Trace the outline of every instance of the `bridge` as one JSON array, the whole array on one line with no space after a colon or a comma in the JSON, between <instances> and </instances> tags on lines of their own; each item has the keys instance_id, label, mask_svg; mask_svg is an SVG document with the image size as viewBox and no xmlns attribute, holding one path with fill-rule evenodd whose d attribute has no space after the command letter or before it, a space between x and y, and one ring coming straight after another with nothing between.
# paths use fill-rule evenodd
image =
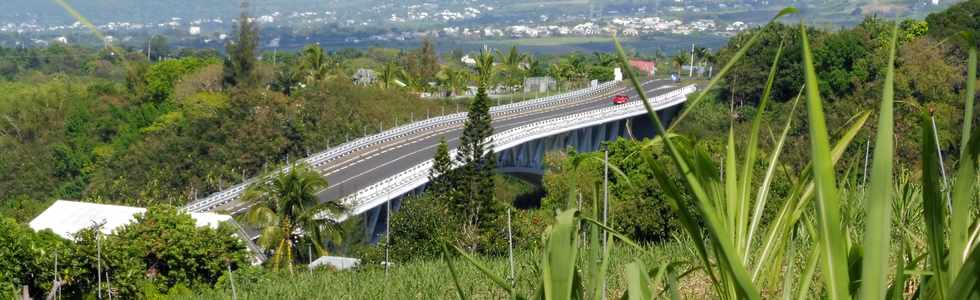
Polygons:
<instances>
[{"instance_id":1,"label":"bridge","mask_svg":"<svg viewBox=\"0 0 980 300\"><path fill-rule=\"evenodd\" d=\"M438 141L444 137L452 150L458 145L467 113L463 112L432 118L398 127L340 145L301 160L326 178L330 186L317 194L321 201L339 201L351 209L346 216L331 216L340 222L350 216L365 214L372 232L377 220L386 218L385 203L391 200L397 206L399 197L425 187ZM490 109L495 134L489 139L498 155L498 167L507 172L541 173L544 153L550 150L573 147L581 151L594 151L604 141L637 134L629 122L645 115L646 111L634 89L620 81L612 81L568 93L494 107ZM260 178L255 178L188 204L185 209L190 212L221 211L234 214L242 213L249 208L249 204L237 200L240 195ZM660 114L668 114L677 109L695 89L693 85L680 87L668 80L646 81L642 86L649 98L649 102ZM626 104L612 105L609 99L615 94L627 94L634 100ZM651 126L642 126L647 131ZM289 166L279 171L286 172Z\"/></svg>"}]
</instances>

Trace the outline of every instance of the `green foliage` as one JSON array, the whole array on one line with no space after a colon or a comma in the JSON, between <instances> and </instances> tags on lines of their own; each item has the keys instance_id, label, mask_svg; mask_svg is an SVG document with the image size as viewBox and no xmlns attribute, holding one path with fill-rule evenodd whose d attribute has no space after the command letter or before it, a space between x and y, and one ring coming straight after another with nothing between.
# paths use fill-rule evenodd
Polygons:
<instances>
[{"instance_id":1,"label":"green foliage","mask_svg":"<svg viewBox=\"0 0 980 300\"><path fill-rule=\"evenodd\" d=\"M654 181L654 174L639 155L643 149L658 146L656 141L634 141L621 138L608 144L610 166L615 169L609 171L609 195L611 227L637 241L663 241L672 238L679 225L675 216L669 207L664 195ZM570 197L576 199L576 205L580 204L582 210L592 210L592 203L602 203L602 186L603 168L602 153L578 153L570 150L566 157L562 157L556 162L554 157L549 158L549 165L542 181L547 194L542 200L542 208L553 210L568 209L565 204ZM657 158L662 163L668 163L667 158Z\"/></svg>"},{"instance_id":2,"label":"green foliage","mask_svg":"<svg viewBox=\"0 0 980 300\"><path fill-rule=\"evenodd\" d=\"M427 83L435 79L436 75L439 70L439 65L434 42L428 38L423 38L419 48L406 53L401 57L402 67L411 78L415 78L420 82L427 87Z\"/></svg>"},{"instance_id":3,"label":"green foliage","mask_svg":"<svg viewBox=\"0 0 980 300\"><path fill-rule=\"evenodd\" d=\"M71 259L71 244L49 231L37 233L25 225L18 223L14 220L5 217L0 219L0 296L5 297L12 295L19 295L22 286L27 286L30 290L32 297L40 297L48 293L55 279L55 256L60 258L61 270L64 275L74 271L67 262Z\"/></svg>"},{"instance_id":4,"label":"green foliage","mask_svg":"<svg viewBox=\"0 0 980 300\"><path fill-rule=\"evenodd\" d=\"M787 101L796 95L803 81L801 63L802 58L799 43L799 31L791 26L780 23L776 23L740 33L729 40L726 46L719 50L718 61L727 63L754 35L759 34L759 40L749 48L744 57L737 62L725 76L725 84L721 90L721 99L731 99L739 103L758 101L758 96L762 94L772 61L780 44L784 44L784 50L777 71L771 97L776 101ZM812 29L807 33L815 36L822 36L823 32Z\"/></svg>"},{"instance_id":5,"label":"green foliage","mask_svg":"<svg viewBox=\"0 0 980 300\"><path fill-rule=\"evenodd\" d=\"M925 19L929 26L928 30L930 35L937 39L941 39L953 37L964 31L969 32L980 33L980 1L976 0L969 0L958 3L943 11L931 14Z\"/></svg>"},{"instance_id":6,"label":"green foliage","mask_svg":"<svg viewBox=\"0 0 980 300\"><path fill-rule=\"evenodd\" d=\"M224 63L225 83L229 85L235 85L242 84L249 85L258 83L255 71L257 64L256 54L260 41L260 37L258 27L254 20L248 13L247 2L243 2L242 12L239 17L235 31L236 39L229 41L226 45L226 50L229 56Z\"/></svg>"},{"instance_id":7,"label":"green foliage","mask_svg":"<svg viewBox=\"0 0 980 300\"><path fill-rule=\"evenodd\" d=\"M493 57L491 53L485 51L478 59L479 89L476 99L471 103L455 159L460 167L451 173L452 186L458 190L451 201L453 206L452 210L462 221L461 229L466 237L465 247L472 251L479 245L499 243L501 228L500 216L502 216L504 206L494 197L496 157L491 144L486 143L487 139L494 134L489 112L490 100L486 93L489 82L494 75Z\"/></svg>"},{"instance_id":8,"label":"green foliage","mask_svg":"<svg viewBox=\"0 0 980 300\"><path fill-rule=\"evenodd\" d=\"M145 75L146 96L148 101L158 102L157 103L170 100L174 92L174 85L183 77L209 65L218 63L218 61L213 59L204 59L191 57L173 60L167 60L151 65Z\"/></svg>"},{"instance_id":9,"label":"green foliage","mask_svg":"<svg viewBox=\"0 0 980 300\"><path fill-rule=\"evenodd\" d=\"M32 297L41 298L50 293L56 277L62 282L61 293L70 298L90 297L97 293L98 281L96 277L101 242L102 271L108 274L103 277L103 293L108 293L107 286L111 283L114 295L126 298L147 297L151 294L171 292L175 287L179 289L211 287L228 268L236 269L248 264L248 255L242 242L235 236L237 232L226 223L216 228L198 228L190 216L176 208L158 205L135 217L134 222L119 228L111 235L97 235L95 229L86 229L76 233L74 242L65 240L48 231L37 232L11 219L3 218L0 224L0 295L18 294L22 284L29 287Z\"/></svg>"},{"instance_id":10,"label":"green foliage","mask_svg":"<svg viewBox=\"0 0 980 300\"><path fill-rule=\"evenodd\" d=\"M442 242L449 241L454 241L460 238L459 231L461 223L450 209L449 203L443 201L435 195L431 196L424 196L412 199L406 199L399 210L392 215L390 222L391 233L390 252L393 261L400 262L405 262L418 259L431 259L438 258L441 252Z\"/></svg>"},{"instance_id":11,"label":"green foliage","mask_svg":"<svg viewBox=\"0 0 980 300\"><path fill-rule=\"evenodd\" d=\"M294 255L298 248L298 243L302 242L315 248L318 255L326 255L329 243L339 244L341 242L339 225L327 216L338 217L345 213L345 208L335 201L321 202L317 195L319 191L327 187L328 183L320 174L304 164L293 164L286 173L263 177L261 182L250 187L242 196L242 201L254 203L243 218L244 223L259 229L260 233L258 244L273 254L270 260L272 268L277 270L285 265L289 271L293 272Z\"/></svg>"},{"instance_id":12,"label":"green foliage","mask_svg":"<svg viewBox=\"0 0 980 300\"><path fill-rule=\"evenodd\" d=\"M235 269L248 264L248 255L242 241L236 236L237 232L231 225L223 224L217 229L196 227L196 222L190 216L177 208L165 206L155 206L149 208L146 213L137 215L133 223L117 229L114 235L109 236L102 246L104 254L109 252L106 263L115 288L120 289L123 295L136 295L146 285L150 285L162 292L167 292L171 289L180 286L189 287L201 285L212 286L229 267ZM79 241L79 247L89 247L86 251L91 254L93 243L89 241Z\"/></svg>"}]
</instances>

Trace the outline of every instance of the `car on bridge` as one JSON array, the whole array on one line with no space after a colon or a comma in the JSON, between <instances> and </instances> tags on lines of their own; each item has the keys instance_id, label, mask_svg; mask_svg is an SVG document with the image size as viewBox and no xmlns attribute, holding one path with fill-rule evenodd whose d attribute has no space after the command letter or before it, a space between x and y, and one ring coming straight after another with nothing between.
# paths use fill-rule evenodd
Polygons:
<instances>
[{"instance_id":1,"label":"car on bridge","mask_svg":"<svg viewBox=\"0 0 980 300\"><path fill-rule=\"evenodd\" d=\"M628 103L630 99L627 95L623 95L621 94L619 95L615 95L612 99L612 103L616 105Z\"/></svg>"}]
</instances>

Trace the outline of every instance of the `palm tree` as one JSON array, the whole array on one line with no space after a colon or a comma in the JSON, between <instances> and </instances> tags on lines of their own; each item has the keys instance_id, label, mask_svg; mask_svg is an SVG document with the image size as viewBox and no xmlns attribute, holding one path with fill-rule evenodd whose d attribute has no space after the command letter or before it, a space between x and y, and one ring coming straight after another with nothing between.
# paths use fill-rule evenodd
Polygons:
<instances>
[{"instance_id":1,"label":"palm tree","mask_svg":"<svg viewBox=\"0 0 980 300\"><path fill-rule=\"evenodd\" d=\"M297 244L301 242L309 243L320 256L328 253L324 246L327 242L340 243L342 228L327 216L339 216L347 209L334 201L320 203L317 193L328 186L327 180L304 164L294 164L288 171L252 186L242 196L242 201L254 203L244 217L244 223L259 228L260 232L259 245L272 253L271 261L273 269L280 269L284 263L291 273Z\"/></svg>"},{"instance_id":2,"label":"palm tree","mask_svg":"<svg viewBox=\"0 0 980 300\"><path fill-rule=\"evenodd\" d=\"M395 80L398 74L399 70L398 65L394 62L389 62L384 65L379 75L379 83L381 87L385 89L390 88L391 83Z\"/></svg>"},{"instance_id":3,"label":"palm tree","mask_svg":"<svg viewBox=\"0 0 980 300\"><path fill-rule=\"evenodd\" d=\"M566 75L569 79L578 80L583 80L586 76L586 58L578 53L574 52L567 56L562 62L566 65L562 67L565 71Z\"/></svg>"},{"instance_id":4,"label":"palm tree","mask_svg":"<svg viewBox=\"0 0 980 300\"><path fill-rule=\"evenodd\" d=\"M413 92L423 92L425 89L425 84L422 79L422 78L414 76L409 72L403 69L399 73L398 79L402 81L403 84Z\"/></svg>"},{"instance_id":5,"label":"palm tree","mask_svg":"<svg viewBox=\"0 0 980 300\"><path fill-rule=\"evenodd\" d=\"M516 45L511 47L509 51L505 54L499 51L496 51L498 57L501 65L502 65L507 73L508 84L514 86L518 85L518 80L523 78L528 68L526 64L529 58L527 54L520 53Z\"/></svg>"},{"instance_id":6,"label":"palm tree","mask_svg":"<svg viewBox=\"0 0 980 300\"><path fill-rule=\"evenodd\" d=\"M676 73L680 74L683 69L683 66L688 63L688 56L684 53L680 53L672 57L671 61L673 65L674 65L676 69L675 70Z\"/></svg>"},{"instance_id":7,"label":"palm tree","mask_svg":"<svg viewBox=\"0 0 980 300\"><path fill-rule=\"evenodd\" d=\"M548 71L549 75L554 78L555 82L559 84L565 80L566 80L566 73L565 69L561 63L554 63L549 66Z\"/></svg>"},{"instance_id":8,"label":"palm tree","mask_svg":"<svg viewBox=\"0 0 980 300\"><path fill-rule=\"evenodd\" d=\"M496 53L499 58L500 63L506 68L512 71L522 69L524 68L523 63L526 62L529 56L526 54L520 53L516 45L511 47L509 51L505 54L497 50Z\"/></svg>"},{"instance_id":9,"label":"palm tree","mask_svg":"<svg viewBox=\"0 0 980 300\"><path fill-rule=\"evenodd\" d=\"M537 59L532 56L528 55L527 62L526 61L527 67L527 72L529 76L542 76L540 68L541 64L541 61Z\"/></svg>"},{"instance_id":10,"label":"palm tree","mask_svg":"<svg viewBox=\"0 0 980 300\"><path fill-rule=\"evenodd\" d=\"M691 65L695 65L702 66L706 63L707 59L710 54L711 53L709 49L702 47L696 47L694 50L695 59L696 61Z\"/></svg>"},{"instance_id":11,"label":"palm tree","mask_svg":"<svg viewBox=\"0 0 980 300\"><path fill-rule=\"evenodd\" d=\"M477 81L480 86L484 88L492 87L495 78L494 57L491 52L485 47L476 60L477 77Z\"/></svg>"},{"instance_id":12,"label":"palm tree","mask_svg":"<svg viewBox=\"0 0 980 300\"><path fill-rule=\"evenodd\" d=\"M714 65L717 63L718 55L718 54L714 52L709 51L704 54L702 61L705 67ZM708 76L711 77L711 75L709 72Z\"/></svg>"},{"instance_id":13,"label":"palm tree","mask_svg":"<svg viewBox=\"0 0 980 300\"><path fill-rule=\"evenodd\" d=\"M295 69L297 68L290 66L283 66L276 74L275 80L272 83L273 90L280 91L287 96L291 95L294 90L299 87L302 80L300 72Z\"/></svg>"},{"instance_id":14,"label":"palm tree","mask_svg":"<svg viewBox=\"0 0 980 300\"><path fill-rule=\"evenodd\" d=\"M597 63L597 65L605 67L615 67L618 62L618 58L612 54L601 52L594 52L593 54Z\"/></svg>"},{"instance_id":15,"label":"palm tree","mask_svg":"<svg viewBox=\"0 0 980 300\"><path fill-rule=\"evenodd\" d=\"M457 91L465 87L467 80L470 76L467 71L451 67L446 67L437 74L437 78L439 79L441 85L453 96L457 95Z\"/></svg>"},{"instance_id":16,"label":"palm tree","mask_svg":"<svg viewBox=\"0 0 980 300\"><path fill-rule=\"evenodd\" d=\"M322 80L327 78L331 68L335 64L319 45L312 44L304 48L300 64L305 73L307 82L310 83Z\"/></svg>"}]
</instances>

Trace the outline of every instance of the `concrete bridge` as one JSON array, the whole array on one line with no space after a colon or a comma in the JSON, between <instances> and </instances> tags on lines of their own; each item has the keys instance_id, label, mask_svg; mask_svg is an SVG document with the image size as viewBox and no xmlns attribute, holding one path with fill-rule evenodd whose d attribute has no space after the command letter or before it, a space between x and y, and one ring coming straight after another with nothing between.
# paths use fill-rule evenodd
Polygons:
<instances>
[{"instance_id":1,"label":"concrete bridge","mask_svg":"<svg viewBox=\"0 0 980 300\"><path fill-rule=\"evenodd\" d=\"M652 136L653 132L638 94L632 87L620 81L612 81L568 93L527 101L492 107L490 111L493 120L494 134L489 141L498 153L498 166L502 171L541 174L544 152L572 147L583 152L597 150L601 143L621 136L634 137ZM458 113L423 120L349 142L300 160L325 176L330 186L317 194L322 201L340 201L351 209L347 215L330 217L341 221L350 216L363 214L370 233L377 223L386 218L385 203L393 200L392 206L398 208L402 196L423 188L427 183L433 157L439 140L445 138L452 150L458 145L467 113ZM647 81L642 86L649 97L648 102L667 120L695 90L695 86L680 86L669 80ZM245 182L191 203L185 207L190 212L221 211L234 214L242 213L249 208L249 204L238 201L239 196L252 184L261 179L254 178ZM633 101L614 106L609 99L616 94L628 94Z\"/></svg>"}]
</instances>

